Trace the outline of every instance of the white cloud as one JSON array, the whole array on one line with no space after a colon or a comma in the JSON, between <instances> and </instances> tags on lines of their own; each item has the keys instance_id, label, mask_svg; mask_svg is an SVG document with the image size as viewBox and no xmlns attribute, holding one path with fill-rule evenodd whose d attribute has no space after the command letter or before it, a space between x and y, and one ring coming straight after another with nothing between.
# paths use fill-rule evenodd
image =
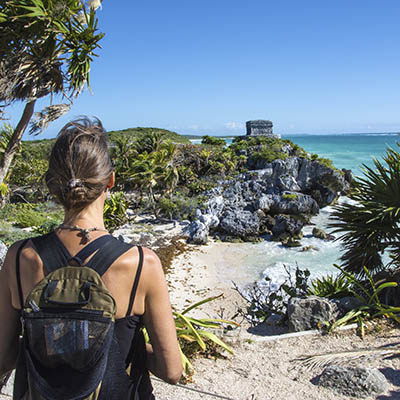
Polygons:
<instances>
[{"instance_id":1,"label":"white cloud","mask_svg":"<svg viewBox=\"0 0 400 400\"><path fill-rule=\"evenodd\" d=\"M223 124L225 125L224 126L229 129L234 130L243 130L245 127L244 123L240 122L227 122Z\"/></svg>"}]
</instances>

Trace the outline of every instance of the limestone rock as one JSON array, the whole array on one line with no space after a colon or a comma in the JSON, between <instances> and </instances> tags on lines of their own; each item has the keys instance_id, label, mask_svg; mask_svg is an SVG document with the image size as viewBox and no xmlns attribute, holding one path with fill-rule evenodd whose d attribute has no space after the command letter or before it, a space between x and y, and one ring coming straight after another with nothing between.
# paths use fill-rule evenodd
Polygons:
<instances>
[{"instance_id":1,"label":"limestone rock","mask_svg":"<svg viewBox=\"0 0 400 400\"><path fill-rule=\"evenodd\" d=\"M278 236L282 233L286 232L293 236L298 235L301 231L301 230L304 225L302 221L294 219L289 216L283 215L278 215L275 221L275 224L272 229L272 233L276 236Z\"/></svg>"},{"instance_id":2,"label":"limestone rock","mask_svg":"<svg viewBox=\"0 0 400 400\"><path fill-rule=\"evenodd\" d=\"M305 298L293 298L289 300L288 307L288 318L289 330L295 332L316 329L319 323L325 322L325 321L330 323L335 321L339 314L339 308L337 304L325 298L321 298L317 296L309 296Z\"/></svg>"},{"instance_id":3,"label":"limestone rock","mask_svg":"<svg viewBox=\"0 0 400 400\"><path fill-rule=\"evenodd\" d=\"M377 369L373 368L357 367L358 368L333 365L326 368L322 373L317 384L331 389L345 396L353 396L357 398L361 398L371 396L375 396L386 391L388 387L388 383L384 375Z\"/></svg>"},{"instance_id":4,"label":"limestone rock","mask_svg":"<svg viewBox=\"0 0 400 400\"><path fill-rule=\"evenodd\" d=\"M189 242L195 244L201 244L199 245L207 244L208 240L209 228L202 222L198 220L195 220L190 224L188 228L189 232Z\"/></svg>"},{"instance_id":5,"label":"limestone rock","mask_svg":"<svg viewBox=\"0 0 400 400\"><path fill-rule=\"evenodd\" d=\"M350 296L346 296L338 299L332 299L331 301L335 302L338 306L341 311L341 314L344 315L349 311L354 309L362 305L361 301L355 297Z\"/></svg>"},{"instance_id":6,"label":"limestone rock","mask_svg":"<svg viewBox=\"0 0 400 400\"><path fill-rule=\"evenodd\" d=\"M310 196L305 194L299 193L291 193L286 192L279 196L274 197L278 197L271 207L271 211L274 213L297 215L302 214L308 214L313 215L318 214L319 208L317 202Z\"/></svg>"},{"instance_id":7,"label":"limestone rock","mask_svg":"<svg viewBox=\"0 0 400 400\"><path fill-rule=\"evenodd\" d=\"M254 236L258 235L260 227L260 219L257 213L238 209L240 210L229 210L221 219L220 227L226 234L241 237L239 238L245 239L249 236Z\"/></svg>"}]
</instances>

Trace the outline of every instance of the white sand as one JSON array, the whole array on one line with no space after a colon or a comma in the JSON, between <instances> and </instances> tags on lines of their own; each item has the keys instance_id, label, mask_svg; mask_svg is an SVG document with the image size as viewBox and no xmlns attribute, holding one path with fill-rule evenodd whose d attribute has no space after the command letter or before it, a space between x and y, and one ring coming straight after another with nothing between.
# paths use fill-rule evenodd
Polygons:
<instances>
[{"instance_id":1,"label":"white sand","mask_svg":"<svg viewBox=\"0 0 400 400\"><path fill-rule=\"evenodd\" d=\"M321 373L322 369L308 371L296 364L295 359L305 354L310 355L345 350L367 348L400 342L399 329L385 328L380 333L368 334L363 340L355 334L355 330L328 335L317 335L266 341L260 336L248 334L246 325L229 336L225 336L224 340L229 342L234 352L233 356L227 354L227 359L211 359L199 358L194 361L195 372L192 382L185 386L214 393L237 400L258 399L345 399L349 398L318 386L311 382ZM243 305L241 298L233 289L229 278L235 275L235 267L240 260L235 259L234 244L214 243L207 246L195 246L194 251L181 255L175 259L170 272L167 277L171 290L171 303L177 310L181 310L188 305L212 295L224 293L224 297L201 307L201 311L196 310L196 316L203 316L231 318L238 306ZM388 392L376 398L381 399L400 399L400 358L385 359L379 356L372 359L358 360L351 365L375 367L384 373L389 382ZM215 397L190 391L153 380L156 396L158 400L173 399L215 399ZM226 280L228 264L232 271Z\"/></svg>"}]
</instances>

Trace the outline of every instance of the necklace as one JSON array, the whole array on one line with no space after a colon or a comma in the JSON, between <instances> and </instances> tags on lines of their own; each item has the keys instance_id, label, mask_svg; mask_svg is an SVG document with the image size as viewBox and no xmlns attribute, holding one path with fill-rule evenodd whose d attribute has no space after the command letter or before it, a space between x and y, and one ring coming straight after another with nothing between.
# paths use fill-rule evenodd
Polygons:
<instances>
[{"instance_id":1,"label":"necklace","mask_svg":"<svg viewBox=\"0 0 400 400\"><path fill-rule=\"evenodd\" d=\"M92 236L91 238L90 232L97 231L108 232L107 230L98 228L99 227L86 228L82 228L76 225L74 225L60 224L57 229L62 229L75 231L79 231L86 241L87 241L91 240Z\"/></svg>"}]
</instances>

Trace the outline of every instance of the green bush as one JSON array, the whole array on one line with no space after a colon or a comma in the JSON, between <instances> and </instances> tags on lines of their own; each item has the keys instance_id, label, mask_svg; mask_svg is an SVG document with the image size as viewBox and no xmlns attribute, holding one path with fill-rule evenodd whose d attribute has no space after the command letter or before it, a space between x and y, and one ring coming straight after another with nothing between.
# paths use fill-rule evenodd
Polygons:
<instances>
[{"instance_id":1,"label":"green bush","mask_svg":"<svg viewBox=\"0 0 400 400\"><path fill-rule=\"evenodd\" d=\"M176 220L191 219L193 216L195 211L200 205L202 199L200 196L186 197L180 194L170 198L172 199L163 197L158 200L157 205L158 210L161 217L166 217L170 219L178 219Z\"/></svg>"},{"instance_id":2,"label":"green bush","mask_svg":"<svg viewBox=\"0 0 400 400\"><path fill-rule=\"evenodd\" d=\"M226 144L225 140L221 138L211 137L213 136L204 135L206 136L202 136L202 142L200 143L204 144L213 145L222 146Z\"/></svg>"},{"instance_id":3,"label":"green bush","mask_svg":"<svg viewBox=\"0 0 400 400\"><path fill-rule=\"evenodd\" d=\"M21 228L33 227L37 227L43 225L46 221L47 216L43 213L37 211L32 208L28 207L24 207L17 210L14 216L14 224Z\"/></svg>"},{"instance_id":4,"label":"green bush","mask_svg":"<svg viewBox=\"0 0 400 400\"><path fill-rule=\"evenodd\" d=\"M348 296L352 296L351 288L351 284L345 276L339 274L335 276L328 274L328 275L313 279L310 284L307 294L312 295L328 298L340 298Z\"/></svg>"},{"instance_id":5,"label":"green bush","mask_svg":"<svg viewBox=\"0 0 400 400\"><path fill-rule=\"evenodd\" d=\"M129 206L129 202L128 202L124 193L122 192L116 192L111 194L109 198L106 199L104 207L104 221L106 229L112 232L119 227L126 223L129 219L126 212Z\"/></svg>"}]
</instances>

